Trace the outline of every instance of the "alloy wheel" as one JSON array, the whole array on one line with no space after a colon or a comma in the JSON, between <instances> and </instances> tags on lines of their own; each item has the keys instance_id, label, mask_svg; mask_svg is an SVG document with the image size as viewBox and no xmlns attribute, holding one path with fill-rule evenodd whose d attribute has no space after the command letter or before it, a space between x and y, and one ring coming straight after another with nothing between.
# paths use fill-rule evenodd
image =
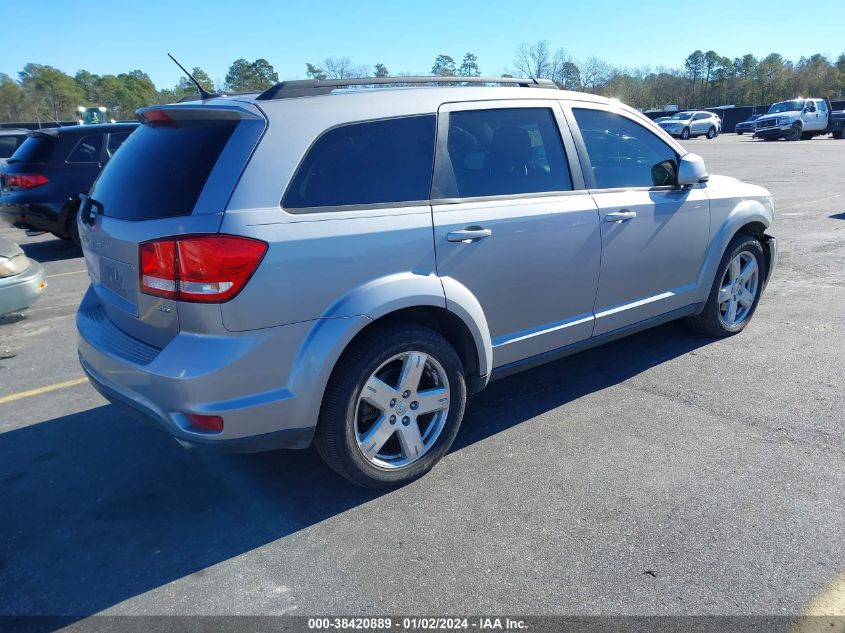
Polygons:
<instances>
[{"instance_id":1,"label":"alloy wheel","mask_svg":"<svg viewBox=\"0 0 845 633\"><path fill-rule=\"evenodd\" d=\"M418 351L409 351L395 355L380 365L365 382L356 404L354 425L357 444L362 454L371 464L384 469L396 469L406 467L423 457L435 444L443 429L449 412L450 390L447 375L441 364L431 355Z\"/></svg>"},{"instance_id":2,"label":"alloy wheel","mask_svg":"<svg viewBox=\"0 0 845 633\"><path fill-rule=\"evenodd\" d=\"M759 268L756 257L750 251L742 251L733 258L725 271L720 287L718 299L719 317L723 324L728 327L735 327L744 321L749 316L759 289Z\"/></svg>"}]
</instances>

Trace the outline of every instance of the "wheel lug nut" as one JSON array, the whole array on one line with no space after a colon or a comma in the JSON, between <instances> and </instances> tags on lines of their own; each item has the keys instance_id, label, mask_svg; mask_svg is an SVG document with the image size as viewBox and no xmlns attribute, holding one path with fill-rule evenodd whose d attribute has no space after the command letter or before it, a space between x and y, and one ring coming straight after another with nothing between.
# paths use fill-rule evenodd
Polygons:
<instances>
[{"instance_id":1,"label":"wheel lug nut","mask_svg":"<svg viewBox=\"0 0 845 633\"><path fill-rule=\"evenodd\" d=\"M395 424L396 420L396 416L395 415L391 415L389 420L390 424Z\"/></svg>"},{"instance_id":2,"label":"wheel lug nut","mask_svg":"<svg viewBox=\"0 0 845 633\"><path fill-rule=\"evenodd\" d=\"M396 400L395 398L390 400L390 405L391 407L395 406L396 402Z\"/></svg>"},{"instance_id":3,"label":"wheel lug nut","mask_svg":"<svg viewBox=\"0 0 845 633\"><path fill-rule=\"evenodd\" d=\"M402 420L402 424L407 427L410 423L410 419L408 416L404 416Z\"/></svg>"},{"instance_id":4,"label":"wheel lug nut","mask_svg":"<svg viewBox=\"0 0 845 633\"><path fill-rule=\"evenodd\" d=\"M419 407L418 402L415 401L410 404L410 408L413 410L415 410Z\"/></svg>"},{"instance_id":5,"label":"wheel lug nut","mask_svg":"<svg viewBox=\"0 0 845 633\"><path fill-rule=\"evenodd\" d=\"M407 390L402 394L404 399L409 397L411 392L408 390Z\"/></svg>"}]
</instances>

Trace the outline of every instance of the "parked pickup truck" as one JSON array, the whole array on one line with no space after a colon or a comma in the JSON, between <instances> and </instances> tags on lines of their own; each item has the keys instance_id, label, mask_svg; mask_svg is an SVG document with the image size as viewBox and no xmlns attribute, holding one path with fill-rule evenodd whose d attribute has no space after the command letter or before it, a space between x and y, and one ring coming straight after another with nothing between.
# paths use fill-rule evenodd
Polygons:
<instances>
[{"instance_id":1,"label":"parked pickup truck","mask_svg":"<svg viewBox=\"0 0 845 633\"><path fill-rule=\"evenodd\" d=\"M834 138L842 139L845 128L845 111L833 111L829 100L817 98L799 98L772 104L766 114L756 120L754 137L769 140L784 138L791 141L809 139L816 136L832 133Z\"/></svg>"}]
</instances>

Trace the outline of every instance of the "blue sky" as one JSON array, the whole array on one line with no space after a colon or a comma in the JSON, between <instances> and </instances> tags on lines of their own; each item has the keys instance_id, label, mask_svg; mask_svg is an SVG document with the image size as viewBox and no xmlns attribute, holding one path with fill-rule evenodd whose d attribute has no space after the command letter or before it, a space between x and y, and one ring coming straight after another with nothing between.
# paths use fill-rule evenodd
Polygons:
<instances>
[{"instance_id":1,"label":"blue sky","mask_svg":"<svg viewBox=\"0 0 845 633\"><path fill-rule=\"evenodd\" d=\"M165 55L171 51L186 67L202 66L214 80L222 81L232 60L268 58L282 78L304 77L306 60L319 64L327 56L350 57L355 64L385 63L391 72L407 71L428 74L436 54L447 53L459 61L467 50L476 53L483 74L501 74L510 66L519 43L547 39L554 48L562 47L577 60L593 55L621 67L680 67L690 51L711 49L731 58L750 52L759 57L776 51L793 60L819 52L834 58L845 51L845 4L840 0L816 0L809 4L768 1L720 2L712 0L688 2L581 0L575 3L540 0L495 1L425 0L382 2L366 0L287 2L196 0L96 1L41 0L37 3L39 20L21 19L20 9L3 33L0 71L15 77L26 62L49 64L71 74L82 68L98 74L115 74L138 68L148 72L158 87L169 87L179 80L180 72ZM10 0L0 0L0 11L8 17L10 6L24 6ZM755 13L773 16L755 25Z\"/></svg>"}]
</instances>

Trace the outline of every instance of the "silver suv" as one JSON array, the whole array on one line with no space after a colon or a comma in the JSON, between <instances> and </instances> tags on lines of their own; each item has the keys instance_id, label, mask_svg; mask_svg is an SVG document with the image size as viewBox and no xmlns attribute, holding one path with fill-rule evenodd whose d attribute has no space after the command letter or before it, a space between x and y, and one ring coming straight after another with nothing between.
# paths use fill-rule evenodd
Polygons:
<instances>
[{"instance_id":1,"label":"silver suv","mask_svg":"<svg viewBox=\"0 0 845 633\"><path fill-rule=\"evenodd\" d=\"M673 136L683 140L702 135L709 139L715 138L722 131L721 119L715 114L705 111L683 111L659 123L660 127Z\"/></svg>"},{"instance_id":2,"label":"silver suv","mask_svg":"<svg viewBox=\"0 0 845 633\"><path fill-rule=\"evenodd\" d=\"M448 451L459 429L468 397L492 380L683 316L707 335L726 336L742 331L753 314L776 260L776 240L765 233L773 218L772 196L763 188L706 173L704 163L632 108L594 95L558 91L550 82L512 79L458 80L471 85L444 87L449 78L400 78L403 85L437 82L436 87L361 89L392 80L289 81L260 94L145 108L137 113L142 124L103 171L80 210L79 230L92 283L78 310L79 357L93 385L113 402L124 404L154 421L186 445L214 445L242 451L307 447L313 442L330 467L357 484L373 487L396 485L424 474Z\"/></svg>"}]
</instances>

